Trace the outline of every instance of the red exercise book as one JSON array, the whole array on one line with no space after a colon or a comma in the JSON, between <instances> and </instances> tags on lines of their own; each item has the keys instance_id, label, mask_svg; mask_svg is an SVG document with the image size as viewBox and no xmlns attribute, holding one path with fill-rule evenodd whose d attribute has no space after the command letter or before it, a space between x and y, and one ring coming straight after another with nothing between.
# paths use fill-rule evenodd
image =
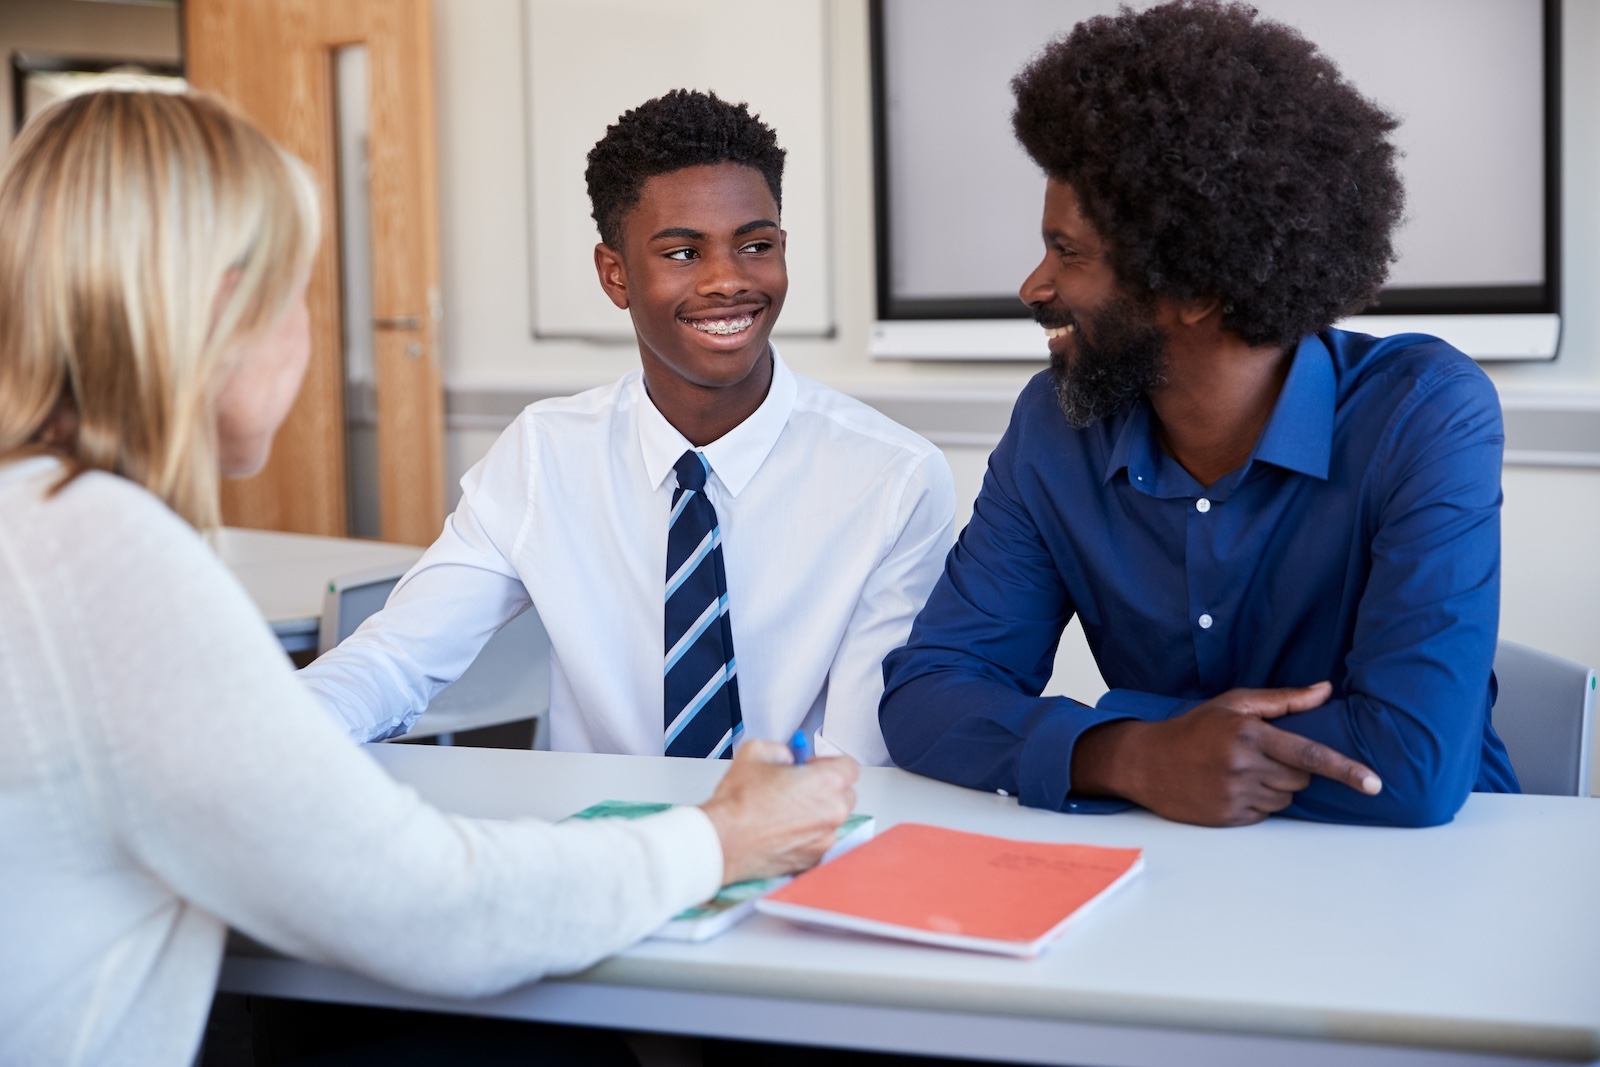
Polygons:
<instances>
[{"instance_id":1,"label":"red exercise book","mask_svg":"<svg viewBox=\"0 0 1600 1067\"><path fill-rule=\"evenodd\" d=\"M1022 841L903 822L839 858L805 873L756 904L759 911L799 922L945 946L1032 957L1093 904L1142 870L1142 850Z\"/></svg>"}]
</instances>

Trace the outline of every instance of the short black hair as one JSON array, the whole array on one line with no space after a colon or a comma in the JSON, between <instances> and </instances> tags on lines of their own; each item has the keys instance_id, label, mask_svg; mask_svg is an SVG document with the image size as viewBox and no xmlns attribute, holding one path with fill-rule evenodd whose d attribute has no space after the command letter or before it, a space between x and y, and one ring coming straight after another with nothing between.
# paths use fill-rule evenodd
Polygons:
<instances>
[{"instance_id":1,"label":"short black hair","mask_svg":"<svg viewBox=\"0 0 1600 1067\"><path fill-rule=\"evenodd\" d=\"M1286 346L1372 304L1396 256L1391 236L1403 213L1404 196L1390 135L1399 122L1361 94L1313 44L1289 26L1259 18L1254 7L1215 0L1178 0L1137 13L1124 5L1116 15L1092 17L1049 45L1013 80L1015 136L1049 176L1072 186L1089 221L1110 246L1109 257L1120 281L1146 296L1221 300L1224 326L1250 343Z\"/></svg>"},{"instance_id":2,"label":"short black hair","mask_svg":"<svg viewBox=\"0 0 1600 1067\"><path fill-rule=\"evenodd\" d=\"M718 98L716 94L678 88L624 113L588 153L585 175L594 218L604 243L619 250L621 218L637 203L646 179L692 166L728 163L747 165L762 174L780 210L785 150L778 145L775 132L750 111L746 103L733 104Z\"/></svg>"}]
</instances>

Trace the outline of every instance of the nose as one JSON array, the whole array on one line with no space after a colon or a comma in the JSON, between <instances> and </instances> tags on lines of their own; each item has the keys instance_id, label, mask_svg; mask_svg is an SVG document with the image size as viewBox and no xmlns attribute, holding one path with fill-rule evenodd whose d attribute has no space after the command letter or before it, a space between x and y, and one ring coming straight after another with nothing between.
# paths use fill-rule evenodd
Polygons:
<instances>
[{"instance_id":1,"label":"nose","mask_svg":"<svg viewBox=\"0 0 1600 1067\"><path fill-rule=\"evenodd\" d=\"M1026 304L1031 307L1053 302L1057 295L1048 275L1048 267L1051 261L1048 252L1045 256L1024 281L1019 291L1019 298Z\"/></svg>"},{"instance_id":2,"label":"nose","mask_svg":"<svg viewBox=\"0 0 1600 1067\"><path fill-rule=\"evenodd\" d=\"M719 250L707 249L702 252L701 265L697 280L696 291L698 295L706 297L731 297L745 292L750 288L745 263L735 250Z\"/></svg>"}]
</instances>

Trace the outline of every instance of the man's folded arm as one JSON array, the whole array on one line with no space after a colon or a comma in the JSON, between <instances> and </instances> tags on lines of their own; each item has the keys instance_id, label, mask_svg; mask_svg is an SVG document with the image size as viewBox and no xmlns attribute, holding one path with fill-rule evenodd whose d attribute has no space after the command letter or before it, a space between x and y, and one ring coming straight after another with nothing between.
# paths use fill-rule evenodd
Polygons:
<instances>
[{"instance_id":1,"label":"man's folded arm","mask_svg":"<svg viewBox=\"0 0 1600 1067\"><path fill-rule=\"evenodd\" d=\"M1444 385L1401 427L1387 463L1373 483L1383 489L1367 584L1358 609L1343 691L1320 708L1279 719L1273 724L1326 745L1371 767L1385 783L1379 796L1369 797L1317 776L1284 813L1319 820L1400 825L1432 825L1450 821L1478 780L1488 711L1488 685L1496 645L1500 565L1499 513L1503 434L1497 397L1481 372L1473 369Z\"/></svg>"}]
</instances>

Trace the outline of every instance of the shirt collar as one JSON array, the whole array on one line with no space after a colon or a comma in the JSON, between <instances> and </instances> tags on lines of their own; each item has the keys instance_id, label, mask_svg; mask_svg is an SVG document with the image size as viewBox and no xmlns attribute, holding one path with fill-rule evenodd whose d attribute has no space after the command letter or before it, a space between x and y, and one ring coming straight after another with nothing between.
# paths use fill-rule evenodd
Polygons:
<instances>
[{"instance_id":1,"label":"shirt collar","mask_svg":"<svg viewBox=\"0 0 1600 1067\"><path fill-rule=\"evenodd\" d=\"M756 411L722 437L701 448L713 473L732 496L737 497L752 479L775 445L793 411L798 389L795 377L781 358L775 346L771 346L773 374L767 395ZM639 373L630 386L640 411L639 436L645 468L652 489L659 489L671 473L673 466L685 451L694 447L659 411L649 397Z\"/></svg>"},{"instance_id":2,"label":"shirt collar","mask_svg":"<svg viewBox=\"0 0 1600 1067\"><path fill-rule=\"evenodd\" d=\"M1116 473L1128 467L1130 478L1140 475L1148 476L1153 469L1155 441L1150 425L1148 400L1141 397L1128 412L1120 429L1114 431L1115 438L1101 485L1108 484Z\"/></svg>"},{"instance_id":3,"label":"shirt collar","mask_svg":"<svg viewBox=\"0 0 1600 1067\"><path fill-rule=\"evenodd\" d=\"M1262 461L1326 481L1330 464L1336 395L1336 384L1332 358L1321 338L1313 334L1300 341L1272 414L1248 463ZM1141 398L1130 410L1116 435L1101 484L1108 484L1117 472L1127 467L1131 479L1150 479L1157 464L1158 446L1151 426L1148 399Z\"/></svg>"},{"instance_id":4,"label":"shirt collar","mask_svg":"<svg viewBox=\"0 0 1600 1067\"><path fill-rule=\"evenodd\" d=\"M1332 357L1321 338L1312 334L1300 341L1272 415L1262 433L1252 458L1323 480L1327 479L1330 466L1336 396L1336 382Z\"/></svg>"}]
</instances>

